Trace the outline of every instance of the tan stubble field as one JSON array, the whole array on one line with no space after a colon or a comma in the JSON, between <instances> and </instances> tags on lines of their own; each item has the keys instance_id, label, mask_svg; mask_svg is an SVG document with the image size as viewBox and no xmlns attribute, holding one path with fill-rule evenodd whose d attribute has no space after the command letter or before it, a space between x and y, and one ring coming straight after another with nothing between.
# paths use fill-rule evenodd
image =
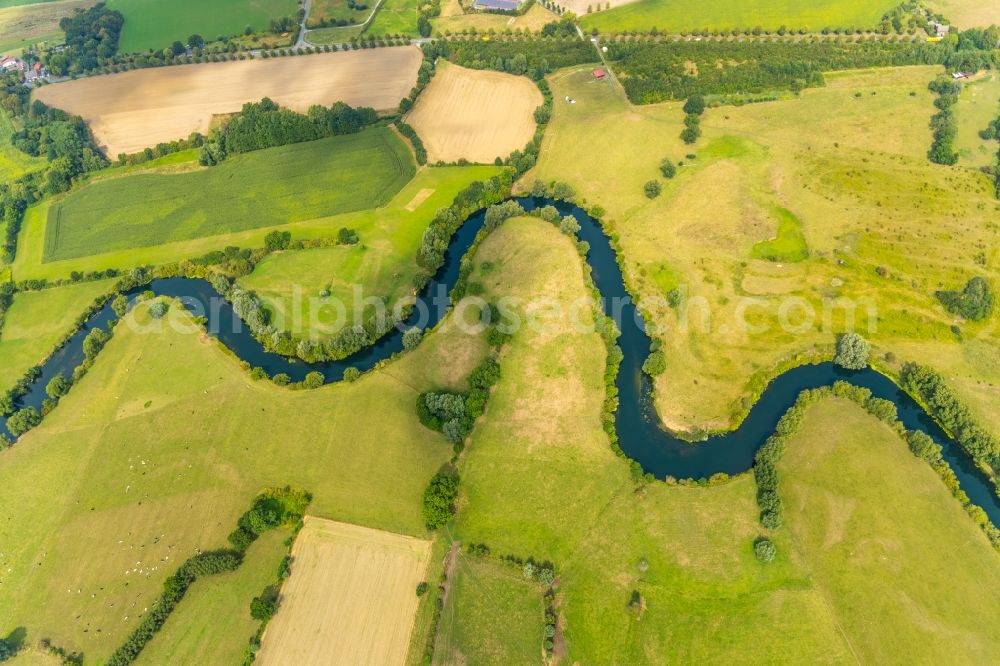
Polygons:
<instances>
[{"instance_id":1,"label":"tan stubble field","mask_svg":"<svg viewBox=\"0 0 1000 666\"><path fill-rule=\"evenodd\" d=\"M292 550L292 572L282 588L280 608L267 627L256 662L264 666L307 666L353 664L405 664L418 601L416 586L424 578L430 551L430 542L398 534L307 516Z\"/></svg>"},{"instance_id":2,"label":"tan stubble field","mask_svg":"<svg viewBox=\"0 0 1000 666\"><path fill-rule=\"evenodd\" d=\"M406 46L266 59L163 67L81 79L42 87L33 96L47 104L81 116L89 123L99 145L112 159L120 153L136 152L159 143L187 137L192 131L206 133L214 115L239 111L244 103L267 97L284 106L303 113L313 104L329 105L337 101L384 110L395 109L399 102L414 86L422 55L416 46Z\"/></svg>"},{"instance_id":3,"label":"tan stubble field","mask_svg":"<svg viewBox=\"0 0 1000 666\"><path fill-rule=\"evenodd\" d=\"M434 78L418 99L417 103L406 119L416 130L426 146L430 162L451 162L463 159L480 163L493 163L496 157L507 157L513 150L523 148L531 139L536 128L533 111L544 102L541 93L528 78L499 72L469 69L440 60Z\"/></svg>"}]
</instances>

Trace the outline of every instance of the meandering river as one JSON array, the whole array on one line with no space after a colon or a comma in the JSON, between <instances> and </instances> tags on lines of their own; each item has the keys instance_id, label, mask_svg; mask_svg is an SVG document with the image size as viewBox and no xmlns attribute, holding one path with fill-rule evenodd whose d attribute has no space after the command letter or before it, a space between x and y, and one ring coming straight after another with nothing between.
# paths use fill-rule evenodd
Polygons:
<instances>
[{"instance_id":1,"label":"meandering river","mask_svg":"<svg viewBox=\"0 0 1000 666\"><path fill-rule=\"evenodd\" d=\"M641 369L652 345L628 293L612 245L598 223L579 207L553 200L525 198L517 200L527 210L551 204L563 214L574 214L581 226L579 237L591 246L586 257L609 316L613 305L619 308L620 344L624 356L617 379L620 403L615 422L622 450L656 477L699 478L722 472L735 475L751 468L755 452L774 431L775 425L803 389L822 387L841 379L870 389L874 396L893 401L906 428L924 430L943 448L943 455L971 500L985 510L995 524L1000 525L1000 500L988 480L959 445L945 433L923 409L888 378L873 370L845 371L829 363L799 367L775 377L737 429L697 444L685 441L664 429L653 407L651 382ZM349 366L365 371L403 349L402 334L423 313L422 327L434 327L447 312L440 300L457 282L461 258L468 252L485 219L485 210L472 215L453 237L443 266L418 297L419 304L408 321L372 345L343 360L310 364L267 351L238 320L232 309L205 280L184 278L158 279L145 288L159 295L179 298L209 319L206 328L240 358L272 375L283 373L300 382L309 372L320 371L328 382L340 381ZM17 406L41 409L47 383L59 373L68 376L83 360L83 340L94 327L106 328L115 317L109 303L92 316L71 339L48 359L28 393L17 401Z\"/></svg>"}]
</instances>

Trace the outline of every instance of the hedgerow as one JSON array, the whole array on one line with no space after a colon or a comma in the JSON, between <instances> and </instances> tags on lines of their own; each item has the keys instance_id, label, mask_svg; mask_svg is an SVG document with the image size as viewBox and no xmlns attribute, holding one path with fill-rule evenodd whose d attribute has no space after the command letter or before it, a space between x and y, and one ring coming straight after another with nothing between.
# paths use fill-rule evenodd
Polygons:
<instances>
[{"instance_id":1,"label":"hedgerow","mask_svg":"<svg viewBox=\"0 0 1000 666\"><path fill-rule=\"evenodd\" d=\"M303 512L311 499L311 494L286 488L267 490L257 497L248 511L240 517L236 531L246 535L235 540L229 535L233 548L202 552L190 558L181 565L177 571L164 582L162 593L123 644L116 649L106 663L110 666L125 666L134 662L143 649L161 628L189 588L198 578L235 570L242 562L245 550L260 533L284 524L295 524L301 521Z\"/></svg>"}]
</instances>

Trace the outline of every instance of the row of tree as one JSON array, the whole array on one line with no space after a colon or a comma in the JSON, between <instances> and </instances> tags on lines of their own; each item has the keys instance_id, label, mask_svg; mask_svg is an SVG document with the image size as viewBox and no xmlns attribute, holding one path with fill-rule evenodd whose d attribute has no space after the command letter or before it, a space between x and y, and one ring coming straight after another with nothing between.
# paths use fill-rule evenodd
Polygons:
<instances>
[{"instance_id":1,"label":"row of tree","mask_svg":"<svg viewBox=\"0 0 1000 666\"><path fill-rule=\"evenodd\" d=\"M933 134L933 141L928 153L929 161L943 165L953 165L957 163L959 157L954 145L958 127L953 108L956 103L962 86L950 77L944 76L937 78L928 85L929 89L938 95L934 103L938 111L932 116L930 124Z\"/></svg>"}]
</instances>

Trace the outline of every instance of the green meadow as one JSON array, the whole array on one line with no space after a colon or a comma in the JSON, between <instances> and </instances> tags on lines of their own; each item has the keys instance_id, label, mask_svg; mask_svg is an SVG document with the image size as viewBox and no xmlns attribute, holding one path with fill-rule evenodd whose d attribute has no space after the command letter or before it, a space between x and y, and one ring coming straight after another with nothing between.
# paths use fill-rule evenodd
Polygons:
<instances>
[{"instance_id":1,"label":"green meadow","mask_svg":"<svg viewBox=\"0 0 1000 666\"><path fill-rule=\"evenodd\" d=\"M247 25L256 30L267 28L271 19L295 15L298 8L296 0L107 0L108 7L121 12L125 19L118 52L128 53L167 48L174 41L186 42L190 35L199 34L208 42L219 36L227 37L242 33Z\"/></svg>"},{"instance_id":2,"label":"green meadow","mask_svg":"<svg viewBox=\"0 0 1000 666\"><path fill-rule=\"evenodd\" d=\"M41 291L23 292L16 294L10 308L0 324L0 391L5 391L13 386L29 368L42 362L62 336L69 332L73 323L97 297L107 293L113 286L114 280L103 280L52 288Z\"/></svg>"},{"instance_id":3,"label":"green meadow","mask_svg":"<svg viewBox=\"0 0 1000 666\"><path fill-rule=\"evenodd\" d=\"M769 30L776 30L780 27L818 31L825 27L874 28L885 13L898 4L893 0L640 0L614 8L586 14L582 21L584 29L596 28L602 32L647 31L654 27L662 32L677 33L699 29L712 30L759 27Z\"/></svg>"},{"instance_id":4,"label":"green meadow","mask_svg":"<svg viewBox=\"0 0 1000 666\"><path fill-rule=\"evenodd\" d=\"M435 652L435 664L499 664L532 663L538 660L543 641L543 586L524 579L520 568L496 561L458 553L450 580L450 590L442 615Z\"/></svg>"},{"instance_id":5,"label":"green meadow","mask_svg":"<svg viewBox=\"0 0 1000 666\"><path fill-rule=\"evenodd\" d=\"M413 280L418 270L416 255L428 224L436 211L451 204L458 191L474 180L484 180L498 173L495 167L442 167L423 170L384 208L329 219L327 235L335 235L338 223L358 231L359 244L274 253L259 263L251 274L240 279L241 284L257 293L287 329L303 334L333 333L343 325L338 308L342 304L351 318L359 294L364 298L385 298L390 305L411 292ZM293 237L300 237L298 231L292 228Z\"/></svg>"},{"instance_id":6,"label":"green meadow","mask_svg":"<svg viewBox=\"0 0 1000 666\"><path fill-rule=\"evenodd\" d=\"M101 180L75 190L49 207L43 261L53 261L211 236L372 208L386 204L414 175L414 165L407 146L388 128L377 128L355 134L290 145L234 156L218 166L191 172L169 174L139 173L129 177Z\"/></svg>"},{"instance_id":7,"label":"green meadow","mask_svg":"<svg viewBox=\"0 0 1000 666\"><path fill-rule=\"evenodd\" d=\"M249 639L256 631L259 622L250 616L250 603L265 587L277 583L279 564L288 551L285 541L290 537L290 531L285 529L267 531L249 548L243 564L235 571L217 575L196 582L185 596L184 603L175 611L141 654L136 664L153 666L164 664L195 664L210 655L215 663L240 663L244 657Z\"/></svg>"},{"instance_id":8,"label":"green meadow","mask_svg":"<svg viewBox=\"0 0 1000 666\"><path fill-rule=\"evenodd\" d=\"M979 135L979 131L983 130L1000 115L1000 76L995 72L987 72L972 81L965 82L954 110L959 128L954 144L960 155L960 164L976 167L987 167L996 164L1000 145L994 140L984 140Z\"/></svg>"}]
</instances>

